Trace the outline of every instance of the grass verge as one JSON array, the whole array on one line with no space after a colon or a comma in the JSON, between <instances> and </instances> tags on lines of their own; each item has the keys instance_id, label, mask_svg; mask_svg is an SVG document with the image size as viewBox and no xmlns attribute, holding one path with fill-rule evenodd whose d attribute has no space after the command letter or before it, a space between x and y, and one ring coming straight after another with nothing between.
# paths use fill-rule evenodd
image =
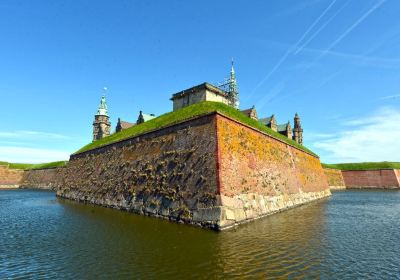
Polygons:
<instances>
[{"instance_id":1,"label":"grass verge","mask_svg":"<svg viewBox=\"0 0 400 280\"><path fill-rule=\"evenodd\" d=\"M12 169L33 170L38 169L45 169L61 167L65 166L67 163L67 161L59 161L55 162L46 163L36 164L16 163L0 162L0 165L8 165L9 168Z\"/></svg>"},{"instance_id":2,"label":"grass verge","mask_svg":"<svg viewBox=\"0 0 400 280\"><path fill-rule=\"evenodd\" d=\"M400 169L400 162L389 162L383 161L385 162L369 162L349 163L329 164L322 163L323 168L328 168L342 170L363 170L384 169Z\"/></svg>"},{"instance_id":3,"label":"grass verge","mask_svg":"<svg viewBox=\"0 0 400 280\"><path fill-rule=\"evenodd\" d=\"M260 122L250 118L241 112L229 106L219 102L212 102L206 101L182 108L182 109L164 114L158 117L127 129L86 145L73 154L77 154L105 146L116 142L134 137L147 132L185 121L194 117L214 112L218 112L239 122L255 128L288 144L313 155L318 156L307 148L269 128Z\"/></svg>"}]
</instances>

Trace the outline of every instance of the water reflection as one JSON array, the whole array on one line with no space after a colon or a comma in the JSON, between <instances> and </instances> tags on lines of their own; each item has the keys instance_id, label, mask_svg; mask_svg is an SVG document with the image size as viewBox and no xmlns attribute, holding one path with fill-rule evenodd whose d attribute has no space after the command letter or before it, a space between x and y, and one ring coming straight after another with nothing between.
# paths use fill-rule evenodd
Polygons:
<instances>
[{"instance_id":1,"label":"water reflection","mask_svg":"<svg viewBox=\"0 0 400 280\"><path fill-rule=\"evenodd\" d=\"M400 196L398 192L345 192L335 193L332 198L307 205L261 219L221 233L173 223L167 221L54 198L54 193L29 191L1 191L0 196L0 278L10 277L69 278L163 278L194 278L205 279L247 277L272 279L281 278L299 279L322 278L348 279L361 278L375 278L396 279L400 276L399 257Z\"/></svg>"}]
</instances>

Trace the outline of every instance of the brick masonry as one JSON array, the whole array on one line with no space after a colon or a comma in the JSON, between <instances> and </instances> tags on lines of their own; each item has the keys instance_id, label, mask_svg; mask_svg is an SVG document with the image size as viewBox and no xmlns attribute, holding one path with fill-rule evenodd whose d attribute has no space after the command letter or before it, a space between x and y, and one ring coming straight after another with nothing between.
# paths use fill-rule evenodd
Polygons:
<instances>
[{"instance_id":1,"label":"brick masonry","mask_svg":"<svg viewBox=\"0 0 400 280\"><path fill-rule=\"evenodd\" d=\"M8 169L10 168L6 165L0 165L0 188L14 188L19 186L22 180L23 175L24 171L22 170Z\"/></svg>"},{"instance_id":2,"label":"brick masonry","mask_svg":"<svg viewBox=\"0 0 400 280\"><path fill-rule=\"evenodd\" d=\"M226 117L217 115L217 129L218 133L220 193L223 211L220 223L220 227L228 227L264 216L288 208L331 195L325 175L318 158L251 128L238 123Z\"/></svg>"},{"instance_id":3,"label":"brick masonry","mask_svg":"<svg viewBox=\"0 0 400 280\"><path fill-rule=\"evenodd\" d=\"M331 190L339 190L344 189L346 188L342 173L342 171L341 170L326 168L324 168L324 172L327 178L329 186Z\"/></svg>"},{"instance_id":4,"label":"brick masonry","mask_svg":"<svg viewBox=\"0 0 400 280\"><path fill-rule=\"evenodd\" d=\"M49 189L53 189L57 180L58 180L60 172L62 168L45 169L33 170L27 170L11 169L7 166L0 166L0 188L28 188Z\"/></svg>"},{"instance_id":5,"label":"brick masonry","mask_svg":"<svg viewBox=\"0 0 400 280\"><path fill-rule=\"evenodd\" d=\"M213 113L94 150L71 156L68 166L59 175L57 195L61 197L163 218L220 230L244 222L330 195L327 181L318 158L251 128L245 126L218 114Z\"/></svg>"},{"instance_id":6,"label":"brick masonry","mask_svg":"<svg viewBox=\"0 0 400 280\"><path fill-rule=\"evenodd\" d=\"M375 170L355 171L342 171L342 173L346 187L347 188L400 188L400 170L396 169L383 169L379 170Z\"/></svg>"}]
</instances>

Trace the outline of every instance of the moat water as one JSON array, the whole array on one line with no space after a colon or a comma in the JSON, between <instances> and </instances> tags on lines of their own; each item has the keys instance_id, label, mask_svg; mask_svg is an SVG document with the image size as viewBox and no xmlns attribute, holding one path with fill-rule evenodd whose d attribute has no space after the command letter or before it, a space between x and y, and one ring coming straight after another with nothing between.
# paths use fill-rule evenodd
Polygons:
<instances>
[{"instance_id":1,"label":"moat water","mask_svg":"<svg viewBox=\"0 0 400 280\"><path fill-rule=\"evenodd\" d=\"M163 220L57 199L53 192L25 190L1 190L0 195L0 278L71 279L145 279L149 278L168 279L189 279L243 278L272 279L280 278L300 279L400 279L400 191L353 191L335 192L331 198L267 217L231 230L219 233Z\"/></svg>"}]
</instances>

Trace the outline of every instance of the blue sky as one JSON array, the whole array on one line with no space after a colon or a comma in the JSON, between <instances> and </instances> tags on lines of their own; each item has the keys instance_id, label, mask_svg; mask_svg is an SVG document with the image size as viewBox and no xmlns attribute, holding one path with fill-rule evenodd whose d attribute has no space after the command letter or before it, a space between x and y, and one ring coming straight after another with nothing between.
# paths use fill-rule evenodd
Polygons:
<instances>
[{"instance_id":1,"label":"blue sky","mask_svg":"<svg viewBox=\"0 0 400 280\"><path fill-rule=\"evenodd\" d=\"M317 152L324 162L400 160L400 143L400 20L400 0L320 0L298 1L289 0L259 1L24 1L1 0L0 5L0 118L0 160L19 162L40 162L68 159L68 155L91 141L93 120L104 86L108 87L107 100L113 128L118 117L128 121L135 121L139 110L158 115L172 110L171 94L205 81L213 83L223 80L229 73L230 61L234 57L242 109L255 105L260 116L275 114L281 123L292 120L296 111L302 117L305 145Z\"/></svg>"}]
</instances>

